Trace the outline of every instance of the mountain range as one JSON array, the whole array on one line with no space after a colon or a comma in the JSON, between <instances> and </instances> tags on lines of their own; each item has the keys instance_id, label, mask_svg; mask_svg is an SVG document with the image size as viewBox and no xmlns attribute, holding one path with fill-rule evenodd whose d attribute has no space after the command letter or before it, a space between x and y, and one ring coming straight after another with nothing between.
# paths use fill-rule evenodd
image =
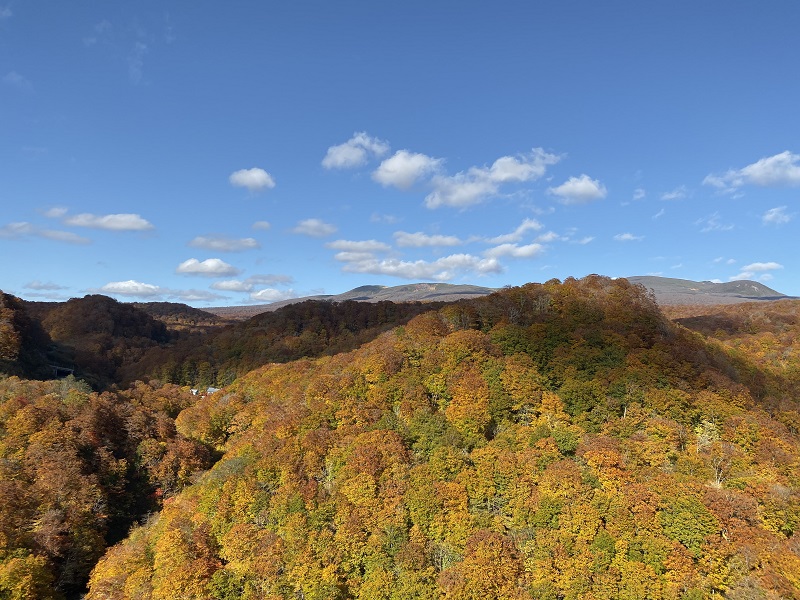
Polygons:
<instances>
[{"instance_id":1,"label":"mountain range","mask_svg":"<svg viewBox=\"0 0 800 600\"><path fill-rule=\"evenodd\" d=\"M488 295L499 289L466 284L426 283L415 283L396 286L367 285L358 287L344 293L331 295L316 295L290 299L267 304L244 306L224 306L206 308L205 311L224 318L244 319L268 311L273 311L290 304L312 300L339 302L350 300L369 302L389 301L394 302L426 302L435 301L448 302ZM722 304L778 299L788 297L758 282L747 280L718 283L708 281L698 282L689 280L651 276L634 276L626 278L632 283L639 284L653 291L657 302L661 305L701 304L705 305Z\"/></svg>"}]
</instances>

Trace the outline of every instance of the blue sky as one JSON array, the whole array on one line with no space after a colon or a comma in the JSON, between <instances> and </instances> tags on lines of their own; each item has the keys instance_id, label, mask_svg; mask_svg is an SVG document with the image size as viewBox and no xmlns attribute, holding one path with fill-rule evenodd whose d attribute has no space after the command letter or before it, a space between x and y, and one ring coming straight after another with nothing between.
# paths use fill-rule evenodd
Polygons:
<instances>
[{"instance_id":1,"label":"blue sky","mask_svg":"<svg viewBox=\"0 0 800 600\"><path fill-rule=\"evenodd\" d=\"M170 300L199 306L259 303L318 293L339 293L361 285L439 281L496 287L597 273L612 276L655 274L697 280L756 279L786 294L800 295L800 266L797 249L800 197L800 3L723 1L403 2L79 2L0 0L0 289L30 300L57 300L99 292L127 301Z\"/></svg>"}]
</instances>

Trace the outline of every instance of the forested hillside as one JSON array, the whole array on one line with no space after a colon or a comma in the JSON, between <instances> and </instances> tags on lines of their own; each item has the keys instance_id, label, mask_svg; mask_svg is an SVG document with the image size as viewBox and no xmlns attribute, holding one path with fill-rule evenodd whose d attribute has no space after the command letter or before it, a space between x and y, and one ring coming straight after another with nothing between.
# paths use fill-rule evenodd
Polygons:
<instances>
[{"instance_id":1,"label":"forested hillside","mask_svg":"<svg viewBox=\"0 0 800 600\"><path fill-rule=\"evenodd\" d=\"M668 321L642 287L596 277L513 288L480 300L450 305L418 317L352 352L260 367L222 391L184 409L174 421L178 436L224 454L210 471L165 503L160 514L134 530L100 560L90 580L89 599L130 598L436 598L459 599L497 598L602 599L794 598L800 596L800 493L800 440L798 436L796 380L741 349L736 351Z\"/></svg>"},{"instance_id":2,"label":"forested hillside","mask_svg":"<svg viewBox=\"0 0 800 600\"><path fill-rule=\"evenodd\" d=\"M51 381L29 381L11 377L0 379L0 571L0 598L27 600L77 598L83 591L90 571L107 546L126 536L130 526L161 508L161 502L189 483L194 472L210 467L218 456L212 449L198 441L185 438L175 431L174 418L196 399L187 390L172 386L147 386L141 383L122 392L92 393L88 385L70 378Z\"/></svg>"},{"instance_id":3,"label":"forested hillside","mask_svg":"<svg viewBox=\"0 0 800 600\"><path fill-rule=\"evenodd\" d=\"M202 335L184 335L171 344L154 347L128 363L119 371L119 380L124 383L143 378L156 378L165 382L203 387L228 385L237 377L269 362L285 362L305 357L349 351L375 338L378 334L405 323L416 315L442 307L443 303L342 302L306 301L261 314Z\"/></svg>"}]
</instances>

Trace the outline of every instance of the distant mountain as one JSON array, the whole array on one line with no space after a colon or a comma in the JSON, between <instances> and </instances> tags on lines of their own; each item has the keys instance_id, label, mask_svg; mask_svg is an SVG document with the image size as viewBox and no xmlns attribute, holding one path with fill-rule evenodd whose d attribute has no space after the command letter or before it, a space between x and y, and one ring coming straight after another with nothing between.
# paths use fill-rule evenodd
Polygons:
<instances>
[{"instance_id":1,"label":"distant mountain","mask_svg":"<svg viewBox=\"0 0 800 600\"><path fill-rule=\"evenodd\" d=\"M640 284L653 291L659 304L663 305L704 304L729 304L752 301L762 301L787 298L787 296L755 281L746 280L718 283L707 281L698 282L689 280L651 276L634 276L626 278L632 283Z\"/></svg>"},{"instance_id":2,"label":"distant mountain","mask_svg":"<svg viewBox=\"0 0 800 600\"><path fill-rule=\"evenodd\" d=\"M371 302L389 301L394 302L448 302L468 298L484 296L497 291L492 288L470 285L459 285L440 283L417 283L395 286L370 285L358 287L350 291L335 295L319 295L296 298L272 303L248 306L224 307L215 307L205 308L204 311L226 318L245 319L264 312L273 311L285 306L311 300L317 300L333 302L342 302L348 300Z\"/></svg>"}]
</instances>

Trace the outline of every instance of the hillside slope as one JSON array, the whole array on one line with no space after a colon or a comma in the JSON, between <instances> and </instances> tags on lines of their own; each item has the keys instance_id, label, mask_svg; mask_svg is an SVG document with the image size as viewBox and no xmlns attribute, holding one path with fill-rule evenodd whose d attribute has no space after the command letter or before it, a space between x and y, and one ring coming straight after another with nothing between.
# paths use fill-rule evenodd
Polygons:
<instances>
[{"instance_id":1,"label":"hillside slope","mask_svg":"<svg viewBox=\"0 0 800 600\"><path fill-rule=\"evenodd\" d=\"M735 357L663 317L650 294L624 280L591 277L516 288L423 315L348 354L262 367L181 413L175 423L181 435L225 451L222 460L196 483L164 505L161 515L105 554L92 575L87 599L195 597L232 598L553 598L788 598L800 596L800 561L796 533L800 525L798 405L777 374L764 372L744 356Z\"/></svg>"}]
</instances>

